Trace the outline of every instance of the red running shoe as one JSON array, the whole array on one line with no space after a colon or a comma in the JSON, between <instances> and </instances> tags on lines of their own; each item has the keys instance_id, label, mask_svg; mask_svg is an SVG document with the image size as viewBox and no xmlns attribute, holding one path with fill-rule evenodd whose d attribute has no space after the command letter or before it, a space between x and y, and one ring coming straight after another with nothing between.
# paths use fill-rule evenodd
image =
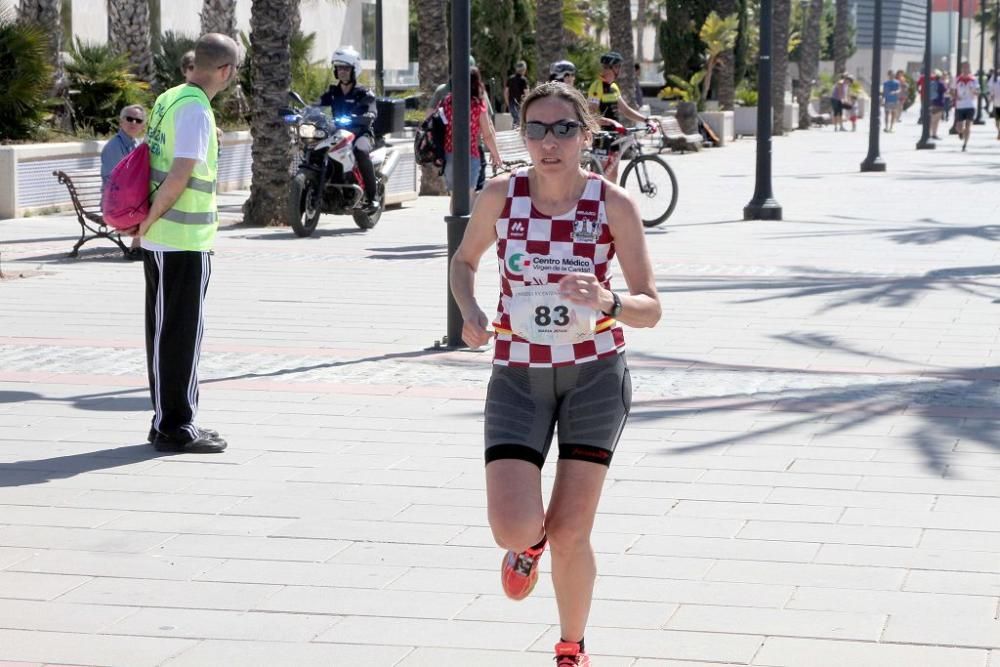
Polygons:
<instances>
[{"instance_id":1,"label":"red running shoe","mask_svg":"<svg viewBox=\"0 0 1000 667\"><path fill-rule=\"evenodd\" d=\"M588 655L580 649L580 644L573 642L560 642L555 645L555 658L557 667L591 667L591 661Z\"/></svg>"},{"instance_id":2,"label":"red running shoe","mask_svg":"<svg viewBox=\"0 0 1000 667\"><path fill-rule=\"evenodd\" d=\"M509 550L503 558L501 572L502 587L508 598L515 600L521 600L527 597L532 591L538 579L538 566L545 547L545 542L538 549L530 548L520 554Z\"/></svg>"}]
</instances>

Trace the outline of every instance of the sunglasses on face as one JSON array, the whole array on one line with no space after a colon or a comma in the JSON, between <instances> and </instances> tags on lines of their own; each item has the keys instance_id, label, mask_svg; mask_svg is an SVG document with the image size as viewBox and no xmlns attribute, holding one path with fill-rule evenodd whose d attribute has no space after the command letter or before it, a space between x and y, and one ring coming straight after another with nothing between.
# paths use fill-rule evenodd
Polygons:
<instances>
[{"instance_id":1,"label":"sunglasses on face","mask_svg":"<svg viewBox=\"0 0 1000 667\"><path fill-rule=\"evenodd\" d=\"M146 121L143 119L130 116L127 116L123 119L128 122L136 124L142 124Z\"/></svg>"},{"instance_id":2,"label":"sunglasses on face","mask_svg":"<svg viewBox=\"0 0 1000 667\"><path fill-rule=\"evenodd\" d=\"M536 121L532 121L525 123L525 134L528 139L537 140L542 140L549 131L556 139L566 139L575 137L582 126L581 122L569 120L561 120L553 123L544 123Z\"/></svg>"}]
</instances>

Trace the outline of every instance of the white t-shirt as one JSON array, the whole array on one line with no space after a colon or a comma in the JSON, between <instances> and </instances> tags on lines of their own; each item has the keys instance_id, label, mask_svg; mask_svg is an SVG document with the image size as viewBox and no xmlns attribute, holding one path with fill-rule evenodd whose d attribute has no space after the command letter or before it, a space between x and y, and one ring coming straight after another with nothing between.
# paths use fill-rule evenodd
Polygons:
<instances>
[{"instance_id":1,"label":"white t-shirt","mask_svg":"<svg viewBox=\"0 0 1000 667\"><path fill-rule=\"evenodd\" d=\"M995 102L1000 101L1000 77L993 76L995 77L988 80L988 88L991 99Z\"/></svg>"},{"instance_id":2,"label":"white t-shirt","mask_svg":"<svg viewBox=\"0 0 1000 667\"><path fill-rule=\"evenodd\" d=\"M955 82L954 89L956 98L955 107L961 109L975 108L977 96L979 95L979 86L978 82L973 76L967 78L959 77Z\"/></svg>"},{"instance_id":3,"label":"white t-shirt","mask_svg":"<svg viewBox=\"0 0 1000 667\"><path fill-rule=\"evenodd\" d=\"M186 103L175 111L173 118L175 135L174 146L174 157L194 159L204 163L207 158L211 135L211 111L196 103ZM142 237L141 245L145 250L168 252L179 251L178 248L152 242Z\"/></svg>"}]
</instances>

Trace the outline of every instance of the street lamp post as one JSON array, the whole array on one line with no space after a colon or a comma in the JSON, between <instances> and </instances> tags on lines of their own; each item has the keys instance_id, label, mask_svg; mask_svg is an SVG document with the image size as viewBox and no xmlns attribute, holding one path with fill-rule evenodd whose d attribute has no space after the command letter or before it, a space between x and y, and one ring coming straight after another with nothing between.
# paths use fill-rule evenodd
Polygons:
<instances>
[{"instance_id":1,"label":"street lamp post","mask_svg":"<svg viewBox=\"0 0 1000 667\"><path fill-rule=\"evenodd\" d=\"M383 30L383 0L376 0L375 31L375 46L376 54L375 73L376 95L381 96L385 95L384 86L384 53Z\"/></svg>"},{"instance_id":2,"label":"street lamp post","mask_svg":"<svg viewBox=\"0 0 1000 667\"><path fill-rule=\"evenodd\" d=\"M980 86L980 93L977 99L977 112L973 124L978 125L984 125L985 121L982 114L985 94L984 51L985 47L985 16L983 3L980 3L980 20L979 24L980 38L980 49L979 68L977 74L977 80Z\"/></svg>"},{"instance_id":3,"label":"street lamp post","mask_svg":"<svg viewBox=\"0 0 1000 667\"><path fill-rule=\"evenodd\" d=\"M931 81L931 74L932 58L931 54L932 42L932 20L933 0L926 0L926 16L925 47L923 71L923 88L921 94L921 122L922 128L921 137L916 145L917 150L935 149L936 145L930 140L930 97L929 93Z\"/></svg>"},{"instance_id":4,"label":"street lamp post","mask_svg":"<svg viewBox=\"0 0 1000 667\"><path fill-rule=\"evenodd\" d=\"M772 0L761 0L760 7L757 125L756 170L755 192L752 199L744 208L744 220L782 220L782 208L772 194L772 100L771 80L772 76Z\"/></svg>"},{"instance_id":5,"label":"street lamp post","mask_svg":"<svg viewBox=\"0 0 1000 667\"><path fill-rule=\"evenodd\" d=\"M859 167L862 172L886 172L886 164L879 154L880 132L880 91L882 32L882 0L874 0L873 50L872 59L871 104L868 154Z\"/></svg>"},{"instance_id":6,"label":"street lamp post","mask_svg":"<svg viewBox=\"0 0 1000 667\"><path fill-rule=\"evenodd\" d=\"M449 270L446 346L450 348L466 347L462 338L463 318L450 288L450 262L462 240L469 220L470 208L470 194L468 185L470 178L470 132L466 129L452 132L453 150L450 158L453 162L453 184L451 216L446 216ZM470 0L454 0L452 7L452 87L452 105L453 113L452 128L469 128L471 111L470 70Z\"/></svg>"},{"instance_id":7,"label":"street lamp post","mask_svg":"<svg viewBox=\"0 0 1000 667\"><path fill-rule=\"evenodd\" d=\"M961 75L962 71L963 55L962 43L965 0L958 0L959 11L958 16L958 36L956 50L956 78ZM949 134L958 134L958 113L953 113L953 124L949 130Z\"/></svg>"}]
</instances>

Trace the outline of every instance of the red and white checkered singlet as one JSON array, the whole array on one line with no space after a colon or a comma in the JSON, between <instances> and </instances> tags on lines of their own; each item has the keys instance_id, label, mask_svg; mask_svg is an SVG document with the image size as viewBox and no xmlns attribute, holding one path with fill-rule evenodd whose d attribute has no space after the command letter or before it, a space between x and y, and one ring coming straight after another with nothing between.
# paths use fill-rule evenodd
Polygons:
<instances>
[{"instance_id":1,"label":"red and white checkered singlet","mask_svg":"<svg viewBox=\"0 0 1000 667\"><path fill-rule=\"evenodd\" d=\"M501 293L494 327L496 331L494 365L541 368L581 364L620 353L624 347L624 333L615 320L599 313L592 338L571 344L553 345L531 343L513 333L510 320L513 288L542 283L558 283L565 273L592 272L606 289L610 289L610 262L616 251L606 215L604 180L595 174L590 175L582 195L575 208L557 216L545 216L532 205L529 189L528 168L521 168L512 175L504 208L496 224L497 252L501 282ZM542 264L564 270L549 272L536 268Z\"/></svg>"}]
</instances>

